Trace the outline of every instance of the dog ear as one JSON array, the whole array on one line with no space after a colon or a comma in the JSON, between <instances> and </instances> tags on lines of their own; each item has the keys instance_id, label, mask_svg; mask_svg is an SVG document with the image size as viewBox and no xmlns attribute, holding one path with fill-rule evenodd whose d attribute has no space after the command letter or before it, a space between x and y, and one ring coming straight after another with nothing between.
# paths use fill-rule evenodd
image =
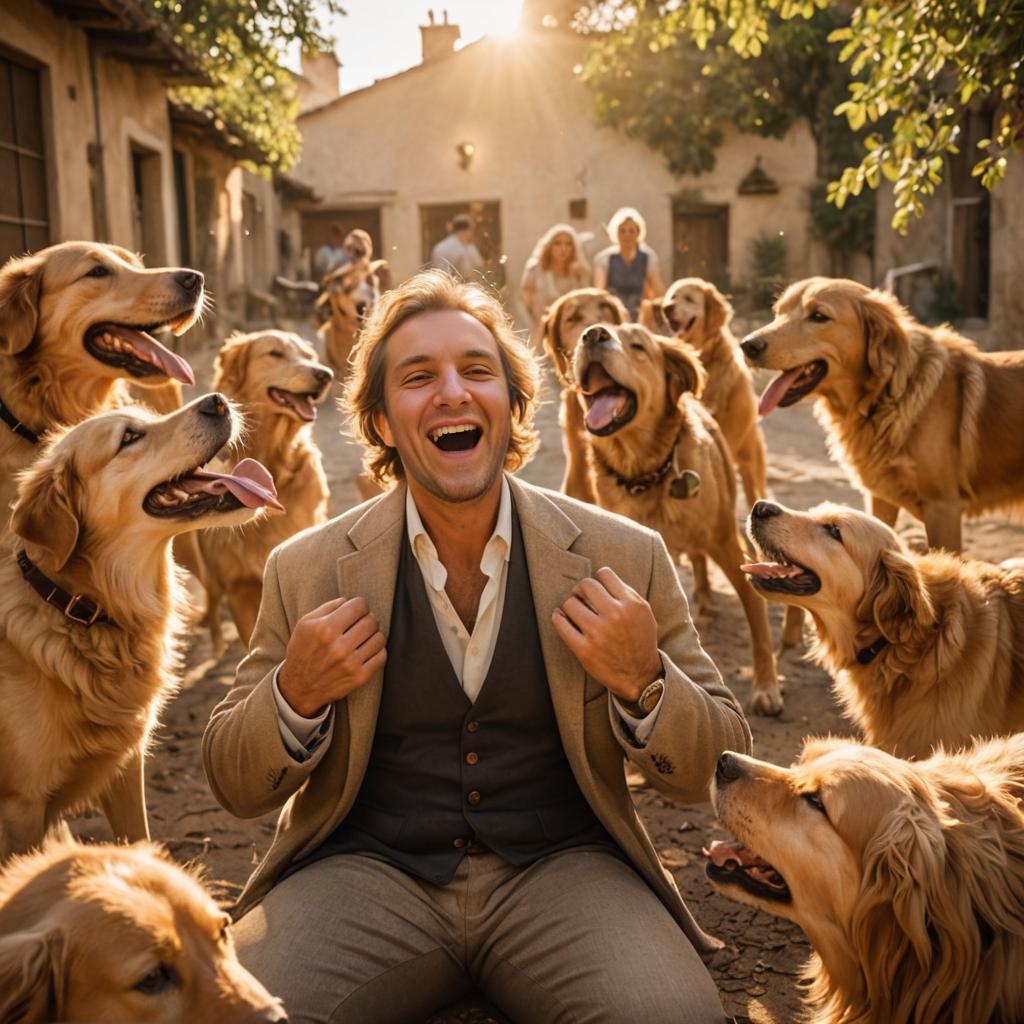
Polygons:
<instances>
[{"instance_id":1,"label":"dog ear","mask_svg":"<svg viewBox=\"0 0 1024 1024\"><path fill-rule=\"evenodd\" d=\"M859 618L871 618L878 629L890 642L906 642L916 631L930 626L935 620L934 607L918 568L912 558L899 551L883 550L857 614Z\"/></svg>"},{"instance_id":2,"label":"dog ear","mask_svg":"<svg viewBox=\"0 0 1024 1024\"><path fill-rule=\"evenodd\" d=\"M81 484L77 475L68 461L58 462L43 456L23 477L19 487L19 495L13 509L11 522L12 530L28 544L45 550L51 555L58 571L64 567L77 546L80 535L79 501Z\"/></svg>"},{"instance_id":3,"label":"dog ear","mask_svg":"<svg viewBox=\"0 0 1024 1024\"><path fill-rule=\"evenodd\" d=\"M616 313L616 318L609 321L617 325L622 325L630 322L630 315L628 310L624 303L615 295L608 293L605 300L612 306Z\"/></svg>"},{"instance_id":4,"label":"dog ear","mask_svg":"<svg viewBox=\"0 0 1024 1024\"><path fill-rule=\"evenodd\" d=\"M706 338L712 338L716 336L731 322L734 312L733 308L726 298L713 283L705 282L703 287L705 316L704 325L704 333Z\"/></svg>"},{"instance_id":5,"label":"dog ear","mask_svg":"<svg viewBox=\"0 0 1024 1024\"><path fill-rule=\"evenodd\" d=\"M671 407L676 406L682 394L686 392L692 393L698 398L703 391L706 380L706 372L695 350L688 344L677 339L659 339L664 359L667 383L668 401Z\"/></svg>"},{"instance_id":6,"label":"dog ear","mask_svg":"<svg viewBox=\"0 0 1024 1024\"><path fill-rule=\"evenodd\" d=\"M561 330L561 314L565 304L564 297L561 297L545 309L541 322L543 344L551 360L557 376L563 386L572 386L570 368L573 354L564 352Z\"/></svg>"},{"instance_id":7,"label":"dog ear","mask_svg":"<svg viewBox=\"0 0 1024 1024\"><path fill-rule=\"evenodd\" d=\"M8 261L0 271L0 353L11 355L21 352L31 344L37 328L44 262L39 256L27 256Z\"/></svg>"},{"instance_id":8,"label":"dog ear","mask_svg":"<svg viewBox=\"0 0 1024 1024\"><path fill-rule=\"evenodd\" d=\"M0 1021L39 1021L60 1019L61 1005L64 1001L64 932L54 929L49 931L31 931L17 932L0 937Z\"/></svg>"},{"instance_id":9,"label":"dog ear","mask_svg":"<svg viewBox=\"0 0 1024 1024\"><path fill-rule=\"evenodd\" d=\"M870 375L865 387L865 396L861 403L864 411L869 411L884 390L894 397L902 395L908 385L915 363L908 335L904 325L905 312L896 299L887 293L874 290L861 297L857 304L865 345L865 357Z\"/></svg>"},{"instance_id":10,"label":"dog ear","mask_svg":"<svg viewBox=\"0 0 1024 1024\"><path fill-rule=\"evenodd\" d=\"M667 327L667 320L665 316L663 300L657 299L652 300L644 299L641 303L637 322L651 332L657 334L670 336L671 332Z\"/></svg>"},{"instance_id":11,"label":"dog ear","mask_svg":"<svg viewBox=\"0 0 1024 1024\"><path fill-rule=\"evenodd\" d=\"M253 347L246 335L233 335L227 339L219 351L215 363L213 380L211 386L214 391L221 390L229 394L238 393L244 384Z\"/></svg>"}]
</instances>

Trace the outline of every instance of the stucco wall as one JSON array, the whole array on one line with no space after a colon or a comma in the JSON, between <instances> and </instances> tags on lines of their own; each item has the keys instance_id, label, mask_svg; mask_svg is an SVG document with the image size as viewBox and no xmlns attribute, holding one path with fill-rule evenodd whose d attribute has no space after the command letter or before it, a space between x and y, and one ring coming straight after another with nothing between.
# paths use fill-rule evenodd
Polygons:
<instances>
[{"instance_id":1,"label":"stucco wall","mask_svg":"<svg viewBox=\"0 0 1024 1024\"><path fill-rule=\"evenodd\" d=\"M602 225L619 205L635 205L648 221L648 241L660 255L667 277L672 271L672 195L682 189L703 202L729 205L729 260L732 283L743 283L750 275L751 241L761 233L783 233L788 243L788 274L794 278L812 272L817 264L807 232L807 189L814 177L814 145L803 124L782 140L759 139L728 130L713 173L676 179L645 145L593 124L593 97L572 72L584 55L582 44L557 32L537 32L506 40L485 39L459 53L345 97L300 119L304 142L302 159L294 174L324 197L322 208L381 204L384 252L399 279L416 271L421 261L419 205L473 200L500 201L508 280L516 284L535 241L552 223L567 220L569 199L588 199L588 218L573 225L598 235L594 249L606 244ZM773 196L738 196L737 187L758 156L781 190ZM477 152L469 171L459 168L454 147L465 140L473 143Z\"/></svg>"}]
</instances>

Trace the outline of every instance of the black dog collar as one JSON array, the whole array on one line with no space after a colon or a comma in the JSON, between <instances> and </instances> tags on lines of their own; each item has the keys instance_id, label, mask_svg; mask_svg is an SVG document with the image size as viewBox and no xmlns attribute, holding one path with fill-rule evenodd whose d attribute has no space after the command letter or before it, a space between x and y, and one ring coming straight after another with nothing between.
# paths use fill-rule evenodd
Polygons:
<instances>
[{"instance_id":1,"label":"black dog collar","mask_svg":"<svg viewBox=\"0 0 1024 1024\"><path fill-rule=\"evenodd\" d=\"M39 443L39 435L21 423L4 403L0 398L0 419L15 433L34 444Z\"/></svg>"},{"instance_id":2,"label":"black dog collar","mask_svg":"<svg viewBox=\"0 0 1024 1024\"><path fill-rule=\"evenodd\" d=\"M631 479L622 477L609 466L601 460L605 467L614 478L617 484L622 487L631 495L639 495L660 483L665 478L672 467L674 455L682 435L685 426L681 426L663 462L653 471Z\"/></svg>"},{"instance_id":3,"label":"black dog collar","mask_svg":"<svg viewBox=\"0 0 1024 1024\"><path fill-rule=\"evenodd\" d=\"M875 658L885 647L889 645L889 641L882 635L877 640L867 647L859 649L856 653L856 659L859 664L864 665L870 664Z\"/></svg>"},{"instance_id":4,"label":"black dog collar","mask_svg":"<svg viewBox=\"0 0 1024 1024\"><path fill-rule=\"evenodd\" d=\"M69 619L87 628L96 623L118 625L93 600L80 594L71 594L56 584L41 572L30 559L23 549L17 555L17 560L24 578L46 602L57 608Z\"/></svg>"}]
</instances>

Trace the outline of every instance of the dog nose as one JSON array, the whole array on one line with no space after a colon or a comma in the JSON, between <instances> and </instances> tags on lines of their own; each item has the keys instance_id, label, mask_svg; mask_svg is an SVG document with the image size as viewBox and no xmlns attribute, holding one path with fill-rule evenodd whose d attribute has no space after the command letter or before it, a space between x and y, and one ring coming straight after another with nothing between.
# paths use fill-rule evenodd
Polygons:
<instances>
[{"instance_id":1,"label":"dog nose","mask_svg":"<svg viewBox=\"0 0 1024 1024\"><path fill-rule=\"evenodd\" d=\"M725 785L742 777L745 773L742 765L735 755L727 751L718 759L715 776L718 785Z\"/></svg>"},{"instance_id":2,"label":"dog nose","mask_svg":"<svg viewBox=\"0 0 1024 1024\"><path fill-rule=\"evenodd\" d=\"M755 360L763 353L767 346L767 342L757 337L756 333L747 336L741 344L741 348L746 358L750 360Z\"/></svg>"},{"instance_id":3,"label":"dog nose","mask_svg":"<svg viewBox=\"0 0 1024 1024\"><path fill-rule=\"evenodd\" d=\"M198 411L201 415L208 416L215 418L221 418L228 414L229 408L228 402L224 396L218 393L212 393L205 396L200 401L198 407Z\"/></svg>"},{"instance_id":4,"label":"dog nose","mask_svg":"<svg viewBox=\"0 0 1024 1024\"><path fill-rule=\"evenodd\" d=\"M753 506L750 514L752 519L768 519L780 515L783 510L777 503L764 500L758 500Z\"/></svg>"},{"instance_id":5,"label":"dog nose","mask_svg":"<svg viewBox=\"0 0 1024 1024\"><path fill-rule=\"evenodd\" d=\"M175 280L183 290L191 294L199 291L202 287L204 283L204 278L202 274L196 271L187 270L175 273Z\"/></svg>"},{"instance_id":6,"label":"dog nose","mask_svg":"<svg viewBox=\"0 0 1024 1024\"><path fill-rule=\"evenodd\" d=\"M314 376L318 383L322 385L332 380L334 375L330 369L324 368L317 368L314 372Z\"/></svg>"},{"instance_id":7,"label":"dog nose","mask_svg":"<svg viewBox=\"0 0 1024 1024\"><path fill-rule=\"evenodd\" d=\"M587 328L581 337L581 341L585 346L592 347L597 345L610 343L613 339L610 331L603 325L598 324Z\"/></svg>"}]
</instances>

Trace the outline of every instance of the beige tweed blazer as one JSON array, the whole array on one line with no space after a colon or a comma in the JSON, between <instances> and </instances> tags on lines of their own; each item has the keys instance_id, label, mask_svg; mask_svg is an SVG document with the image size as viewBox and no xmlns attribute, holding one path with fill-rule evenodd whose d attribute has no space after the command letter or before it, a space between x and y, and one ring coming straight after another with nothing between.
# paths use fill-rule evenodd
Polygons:
<instances>
[{"instance_id":1,"label":"beige tweed blazer","mask_svg":"<svg viewBox=\"0 0 1024 1024\"><path fill-rule=\"evenodd\" d=\"M681 803L705 801L716 761L724 750L749 752L752 740L742 712L699 642L675 569L659 535L624 518L509 477L512 495L519 517L542 648L555 713L566 755L582 792L610 834L701 952L718 944L695 923L637 814L625 780L624 756L634 763L656 788ZM308 855L330 835L352 806L367 767L381 695L383 672L336 704L330 735L304 763L291 758L281 739L272 689L273 670L283 661L291 629L301 616L332 598L362 596L387 637L401 543L405 541L405 488L400 486L326 523L302 532L275 549L266 565L262 603L247 657L239 665L234 686L212 714L203 741L204 764L213 793L227 810L244 818L282 808L273 843L239 898L238 914L247 912L268 892L291 863ZM645 747L639 750L612 729L606 689L590 677L556 634L550 618L577 582L606 564L650 602L659 624L659 644L666 673L666 689L657 723Z\"/></svg>"}]
</instances>

